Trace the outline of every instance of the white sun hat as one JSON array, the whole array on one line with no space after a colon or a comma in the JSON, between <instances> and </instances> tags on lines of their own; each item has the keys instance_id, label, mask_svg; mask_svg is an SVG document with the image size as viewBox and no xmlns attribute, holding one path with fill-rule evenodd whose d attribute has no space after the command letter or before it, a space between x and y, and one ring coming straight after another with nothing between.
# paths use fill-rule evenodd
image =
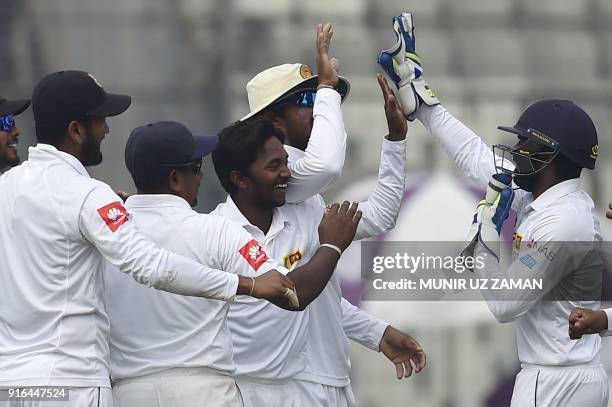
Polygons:
<instances>
[{"instance_id":1,"label":"white sun hat","mask_svg":"<svg viewBox=\"0 0 612 407\"><path fill-rule=\"evenodd\" d=\"M269 68L259 73L248 82L246 87L249 105L250 113L239 120L244 121L260 112L274 103L290 96L302 90L316 90L318 83L318 76L313 74L311 68L305 64L285 64ZM339 77L337 88L343 101L350 90L350 84L347 79L343 77Z\"/></svg>"}]
</instances>

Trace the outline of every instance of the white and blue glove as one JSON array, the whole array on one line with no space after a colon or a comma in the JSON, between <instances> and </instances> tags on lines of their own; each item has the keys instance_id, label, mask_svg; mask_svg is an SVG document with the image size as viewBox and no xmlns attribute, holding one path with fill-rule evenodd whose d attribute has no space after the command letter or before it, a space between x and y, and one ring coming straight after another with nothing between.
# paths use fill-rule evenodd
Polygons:
<instances>
[{"instance_id":1,"label":"white and blue glove","mask_svg":"<svg viewBox=\"0 0 612 407\"><path fill-rule=\"evenodd\" d=\"M399 91L399 97L404 113L408 120L414 120L414 115L421 104L434 105L439 104L439 101L434 93L424 80L420 57L416 54L413 18L410 13L405 12L393 18L393 28L395 32L397 41L394 46L386 50L381 51L378 57L378 62L389 77L396 85Z\"/></svg>"},{"instance_id":2,"label":"white and blue glove","mask_svg":"<svg viewBox=\"0 0 612 407\"><path fill-rule=\"evenodd\" d=\"M494 174L490 180L487 187L485 198L479 202L467 238L468 246L461 252L461 256L468 257L473 257L476 243L479 242L499 261L500 257L500 235L503 224L509 215L514 197L514 190L510 187L512 180L511 174Z\"/></svg>"}]
</instances>

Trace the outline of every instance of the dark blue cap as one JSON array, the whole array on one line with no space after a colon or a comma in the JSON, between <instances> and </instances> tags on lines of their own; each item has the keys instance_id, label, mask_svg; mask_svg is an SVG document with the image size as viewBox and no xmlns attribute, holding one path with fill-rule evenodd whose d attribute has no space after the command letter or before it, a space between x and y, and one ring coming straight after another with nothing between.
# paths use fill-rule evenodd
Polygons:
<instances>
[{"instance_id":1,"label":"dark blue cap","mask_svg":"<svg viewBox=\"0 0 612 407\"><path fill-rule=\"evenodd\" d=\"M125 161L128 169L135 181L145 182L149 179L162 176L168 172L169 168L199 161L205 156L211 153L216 146L218 140L217 136L207 136L193 135L189 129L180 123L171 121L161 121L141 126L132 131L127 142L125 152Z\"/></svg>"},{"instance_id":2,"label":"dark blue cap","mask_svg":"<svg viewBox=\"0 0 612 407\"><path fill-rule=\"evenodd\" d=\"M83 71L68 70L51 73L41 80L34 89L32 99L32 108L37 126L53 124L66 124L70 121L82 118L86 116L101 117L110 117L119 115L128 109L131 104L131 96L108 93L102 88L99 81L91 74Z\"/></svg>"},{"instance_id":3,"label":"dark blue cap","mask_svg":"<svg viewBox=\"0 0 612 407\"><path fill-rule=\"evenodd\" d=\"M522 138L542 135L546 136L539 139L544 140L548 137L559 144L558 148L560 152L568 158L575 164L583 168L594 169L598 153L598 141L596 129L589 115L581 108L570 100L547 99L538 101L529 106L520 116L515 126L511 127L497 127L501 130L511 132Z\"/></svg>"}]
</instances>

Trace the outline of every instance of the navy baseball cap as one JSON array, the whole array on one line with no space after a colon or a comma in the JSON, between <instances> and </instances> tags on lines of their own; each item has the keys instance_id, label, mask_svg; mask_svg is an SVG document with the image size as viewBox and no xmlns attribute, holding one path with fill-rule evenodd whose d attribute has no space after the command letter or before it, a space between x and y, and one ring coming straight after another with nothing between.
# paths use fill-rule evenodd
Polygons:
<instances>
[{"instance_id":1,"label":"navy baseball cap","mask_svg":"<svg viewBox=\"0 0 612 407\"><path fill-rule=\"evenodd\" d=\"M148 179L166 175L170 168L200 161L205 156L211 153L217 145L218 137L214 136L193 135L191 131L181 123L170 121L160 121L138 127L131 132L126 145L125 154L125 160L127 168L135 181L146 182Z\"/></svg>"},{"instance_id":2,"label":"navy baseball cap","mask_svg":"<svg viewBox=\"0 0 612 407\"><path fill-rule=\"evenodd\" d=\"M0 96L0 116L13 115L17 115L21 113L27 109L30 105L30 100L8 100Z\"/></svg>"},{"instance_id":3,"label":"navy baseball cap","mask_svg":"<svg viewBox=\"0 0 612 407\"><path fill-rule=\"evenodd\" d=\"M33 92L32 99L32 106L36 125L62 124L88 116L97 117L110 117L119 115L128 109L131 104L131 96L107 93L96 78L91 74L83 71L67 70L49 74L39 82Z\"/></svg>"},{"instance_id":4,"label":"navy baseball cap","mask_svg":"<svg viewBox=\"0 0 612 407\"><path fill-rule=\"evenodd\" d=\"M548 146L554 145L564 155L577 165L583 168L594 169L598 153L598 139L596 129L589 115L581 108L570 100L547 99L538 101L529 106L520 116L515 126L509 127L500 126L498 129L516 134L521 138L534 138Z\"/></svg>"}]
</instances>

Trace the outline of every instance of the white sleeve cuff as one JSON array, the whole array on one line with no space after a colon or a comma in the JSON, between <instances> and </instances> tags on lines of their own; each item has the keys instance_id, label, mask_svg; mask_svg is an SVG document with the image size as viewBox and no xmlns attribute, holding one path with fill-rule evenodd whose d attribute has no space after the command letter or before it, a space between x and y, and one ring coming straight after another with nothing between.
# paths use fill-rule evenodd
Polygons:
<instances>
[{"instance_id":1,"label":"white sleeve cuff","mask_svg":"<svg viewBox=\"0 0 612 407\"><path fill-rule=\"evenodd\" d=\"M383 138L382 150L385 151L401 151L406 148L407 140L406 138L402 140L398 141L392 141L387 139L387 137Z\"/></svg>"},{"instance_id":2,"label":"white sleeve cuff","mask_svg":"<svg viewBox=\"0 0 612 407\"><path fill-rule=\"evenodd\" d=\"M374 324L372 331L373 343L377 344L376 348L372 350L374 350L380 352L380 341L381 343L383 337L386 330L390 325L384 321L380 320Z\"/></svg>"},{"instance_id":3,"label":"white sleeve cuff","mask_svg":"<svg viewBox=\"0 0 612 407\"><path fill-rule=\"evenodd\" d=\"M341 102L341 97L339 93L335 89L327 88L322 88L318 90L313 109L313 115L318 114L321 106L325 106L326 105L320 102L327 101L337 104L339 106Z\"/></svg>"},{"instance_id":4,"label":"white sleeve cuff","mask_svg":"<svg viewBox=\"0 0 612 407\"><path fill-rule=\"evenodd\" d=\"M230 302L234 302L237 292L239 280L239 276L235 274L227 273L230 274L230 277L226 287L227 290L225 296L226 294L226 301Z\"/></svg>"},{"instance_id":5,"label":"white sleeve cuff","mask_svg":"<svg viewBox=\"0 0 612 407\"><path fill-rule=\"evenodd\" d=\"M608 322L607 330L602 331L600 334L602 336L612 336L612 323L611 325L612 319L612 308L609 308L601 310L605 312L607 316Z\"/></svg>"}]
</instances>

